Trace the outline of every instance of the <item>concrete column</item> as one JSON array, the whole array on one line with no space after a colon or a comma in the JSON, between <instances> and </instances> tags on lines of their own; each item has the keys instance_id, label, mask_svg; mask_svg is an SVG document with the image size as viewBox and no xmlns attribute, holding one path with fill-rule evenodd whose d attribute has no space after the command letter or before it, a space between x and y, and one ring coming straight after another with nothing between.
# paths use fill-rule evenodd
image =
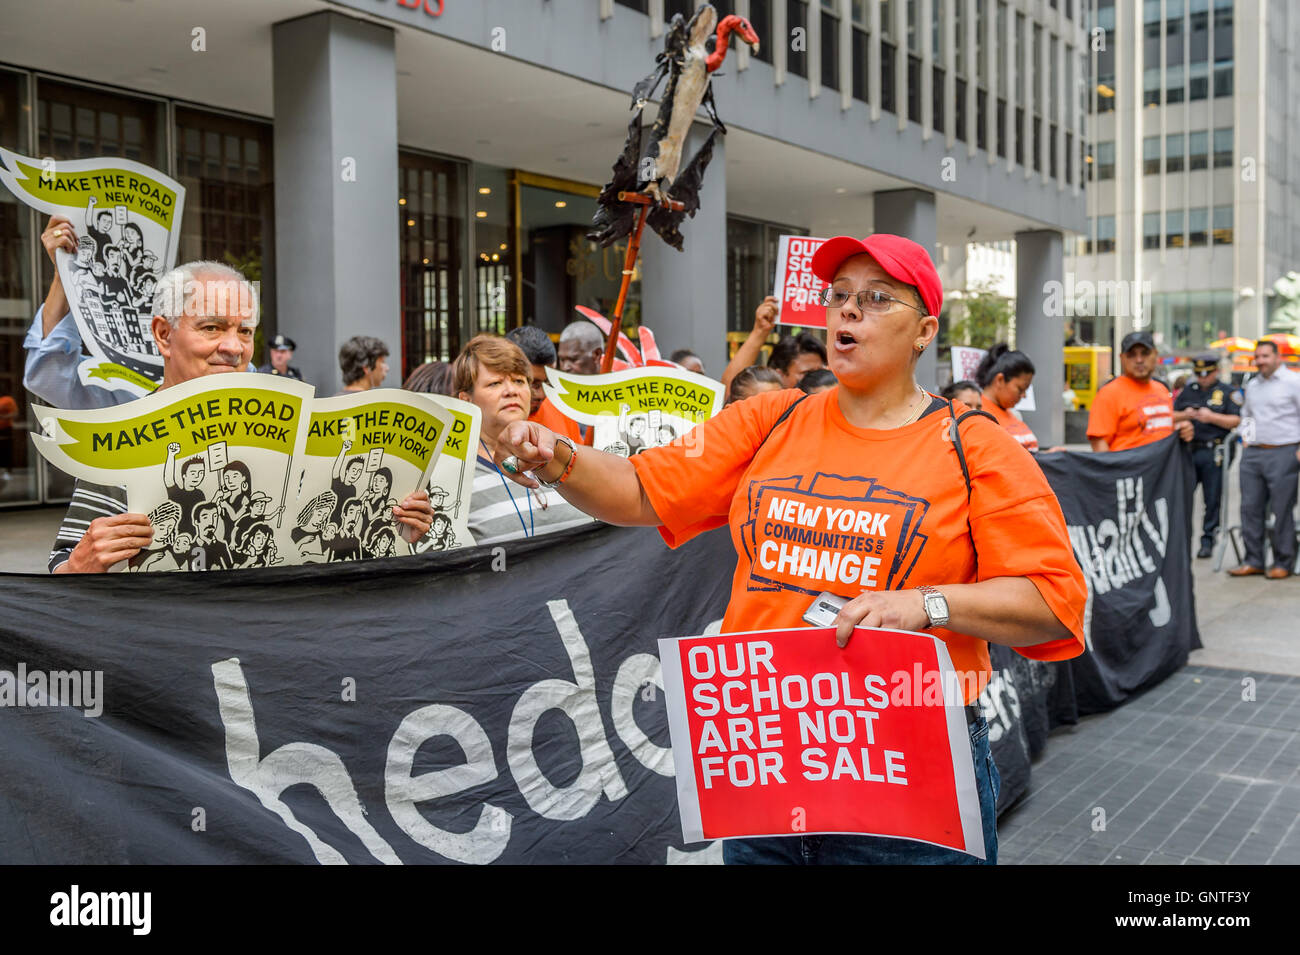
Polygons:
<instances>
[{"instance_id":1,"label":"concrete column","mask_svg":"<svg viewBox=\"0 0 1300 955\"><path fill-rule=\"evenodd\" d=\"M397 193L397 114L394 30L327 11L273 25L274 141L278 331L296 339L295 361L320 395L334 394L342 385L337 356L340 344L353 335L374 335L389 344L392 370L386 385L400 384L401 334L399 304Z\"/></svg>"},{"instance_id":2,"label":"concrete column","mask_svg":"<svg viewBox=\"0 0 1300 955\"><path fill-rule=\"evenodd\" d=\"M938 258L937 235L937 219L934 194L917 188L875 192L874 197L873 231L904 236L922 245L936 262ZM932 344L921 356L916 366L916 381L924 388L933 390L937 389L936 372L937 368L936 359L937 346Z\"/></svg>"},{"instance_id":3,"label":"concrete column","mask_svg":"<svg viewBox=\"0 0 1300 955\"><path fill-rule=\"evenodd\" d=\"M1048 298L1049 282L1063 283L1063 238L1060 232L1053 230L1038 230L1016 233L1016 347L1027 354L1035 366L1034 388L1036 411L1022 413L1025 421L1035 433L1042 449L1064 443L1063 393L1064 387L1063 336L1064 316L1044 314L1044 303Z\"/></svg>"},{"instance_id":4,"label":"concrete column","mask_svg":"<svg viewBox=\"0 0 1300 955\"><path fill-rule=\"evenodd\" d=\"M680 228L684 239L682 253L667 245L647 226L641 243L641 266L642 322L650 327L665 359L676 349L689 348L702 358L708 376L719 377L726 365L726 176L725 137L720 134L715 140L712 159L706 169L700 193L701 204L694 217L686 219ZM684 167L710 132L711 126L695 123L687 137L682 159ZM752 310L758 303L745 306Z\"/></svg>"}]
</instances>

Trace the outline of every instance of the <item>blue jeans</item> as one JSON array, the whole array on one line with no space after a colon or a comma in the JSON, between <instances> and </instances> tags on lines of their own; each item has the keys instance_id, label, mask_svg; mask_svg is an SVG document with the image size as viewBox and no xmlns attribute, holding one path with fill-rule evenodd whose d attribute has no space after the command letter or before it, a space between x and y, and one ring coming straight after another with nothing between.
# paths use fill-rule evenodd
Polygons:
<instances>
[{"instance_id":1,"label":"blue jeans","mask_svg":"<svg viewBox=\"0 0 1300 955\"><path fill-rule=\"evenodd\" d=\"M837 834L770 837L726 840L723 847L724 863L728 865L760 864L831 865L864 864L964 865L997 864L996 804L1001 782L990 753L987 724L982 715L969 729L987 856L986 862L959 851L914 841L887 837L843 835Z\"/></svg>"}]
</instances>

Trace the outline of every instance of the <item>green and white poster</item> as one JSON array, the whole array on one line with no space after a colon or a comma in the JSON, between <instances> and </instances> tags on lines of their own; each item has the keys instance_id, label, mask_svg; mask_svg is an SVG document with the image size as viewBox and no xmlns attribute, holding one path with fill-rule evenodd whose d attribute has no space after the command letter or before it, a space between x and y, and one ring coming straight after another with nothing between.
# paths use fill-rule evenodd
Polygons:
<instances>
[{"instance_id":1,"label":"green and white poster","mask_svg":"<svg viewBox=\"0 0 1300 955\"><path fill-rule=\"evenodd\" d=\"M81 364L79 373L84 384L145 395L155 388L163 366L151 333L152 304L158 279L175 265L185 190L179 182L146 165L114 156L75 160L34 159L0 148L0 180L23 202L43 212L68 218L77 234L77 254L56 251L57 268L73 316L91 358Z\"/></svg>"},{"instance_id":2,"label":"green and white poster","mask_svg":"<svg viewBox=\"0 0 1300 955\"><path fill-rule=\"evenodd\" d=\"M601 375L571 375L549 368L545 390L547 397L564 415L580 423L595 426L594 447L628 457L647 449L669 444L720 411L724 402L724 390L719 382L681 368L653 365Z\"/></svg>"},{"instance_id":3,"label":"green and white poster","mask_svg":"<svg viewBox=\"0 0 1300 955\"><path fill-rule=\"evenodd\" d=\"M428 490L434 510L433 524L429 534L414 546L415 551L446 550L476 545L468 529L475 464L481 426L481 410L474 404L439 394L431 394L426 396L438 403L452 418L450 429L442 453L436 461L429 480Z\"/></svg>"},{"instance_id":4,"label":"green and white poster","mask_svg":"<svg viewBox=\"0 0 1300 955\"><path fill-rule=\"evenodd\" d=\"M327 562L406 555L410 552L393 517L393 507L408 495L425 487L452 430L453 416L429 396L396 389L378 389L317 400L312 404L292 538L299 562Z\"/></svg>"},{"instance_id":5,"label":"green and white poster","mask_svg":"<svg viewBox=\"0 0 1300 955\"><path fill-rule=\"evenodd\" d=\"M197 378L124 404L102 409L71 411L32 406L45 434L32 436L38 450L52 465L83 481L126 488L128 511L147 515L154 528L153 543L129 562L132 571L215 570L301 563L293 536L297 480L301 473L313 387L293 380L251 373L227 373Z\"/></svg>"}]
</instances>

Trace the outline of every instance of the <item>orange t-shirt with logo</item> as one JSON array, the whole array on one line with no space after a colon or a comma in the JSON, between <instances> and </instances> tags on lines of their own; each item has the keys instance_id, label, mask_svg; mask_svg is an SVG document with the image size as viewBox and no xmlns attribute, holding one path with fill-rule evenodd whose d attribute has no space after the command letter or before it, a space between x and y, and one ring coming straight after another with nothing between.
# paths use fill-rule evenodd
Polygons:
<instances>
[{"instance_id":1,"label":"orange t-shirt with logo","mask_svg":"<svg viewBox=\"0 0 1300 955\"><path fill-rule=\"evenodd\" d=\"M1039 447L1035 434L1024 421L1017 417L1010 411L1003 408L995 401L986 395L981 394L982 409L993 415L1001 426L1023 447L1029 451L1037 451Z\"/></svg>"},{"instance_id":2,"label":"orange t-shirt with logo","mask_svg":"<svg viewBox=\"0 0 1300 955\"><path fill-rule=\"evenodd\" d=\"M951 420L946 410L930 414L907 426L890 430L861 429L847 422L839 407L836 388L804 399L774 431L778 417L801 396L792 390L760 394L733 404L697 428L690 441L647 450L631 459L669 545L676 546L704 531L729 523L738 559L722 631L737 632L806 626L801 619L815 597L826 590L850 599L867 590L908 589L1012 576L1029 578L1073 636L1016 650L1032 659L1057 660L1078 656L1084 649L1082 618L1087 589L1071 548L1060 506L1037 464L1003 429L978 416L960 425L972 486L969 506L961 469L948 433ZM956 671L979 674L978 688L967 689L970 703L991 673L986 641L939 627L931 631L945 641Z\"/></svg>"},{"instance_id":3,"label":"orange t-shirt with logo","mask_svg":"<svg viewBox=\"0 0 1300 955\"><path fill-rule=\"evenodd\" d=\"M527 419L538 423L555 433L567 436L577 444L583 444L584 440L579 423L566 416L550 402L549 398L545 398L540 405L536 414ZM595 429L589 429L593 434Z\"/></svg>"},{"instance_id":4,"label":"orange t-shirt with logo","mask_svg":"<svg viewBox=\"0 0 1300 955\"><path fill-rule=\"evenodd\" d=\"M1107 440L1109 450L1116 451L1142 446L1162 439L1174 433L1173 406L1172 394L1165 385L1152 378L1142 385L1125 374L1113 379L1097 391L1090 413L1086 437Z\"/></svg>"}]
</instances>

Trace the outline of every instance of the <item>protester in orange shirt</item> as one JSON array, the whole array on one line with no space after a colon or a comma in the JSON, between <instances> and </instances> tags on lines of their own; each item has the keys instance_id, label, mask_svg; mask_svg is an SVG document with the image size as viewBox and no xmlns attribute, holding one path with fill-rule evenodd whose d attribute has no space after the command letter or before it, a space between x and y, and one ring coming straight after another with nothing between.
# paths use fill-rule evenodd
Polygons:
<instances>
[{"instance_id":1,"label":"protester in orange shirt","mask_svg":"<svg viewBox=\"0 0 1300 955\"><path fill-rule=\"evenodd\" d=\"M1192 439L1193 427L1190 421L1175 422L1172 397L1167 386L1152 377L1158 362L1154 341L1149 332L1135 331L1126 335L1121 344L1121 365L1123 374L1107 383L1097 391L1090 413L1087 434L1093 451L1117 451L1138 447L1161 440L1177 431L1184 442Z\"/></svg>"},{"instance_id":2,"label":"protester in orange shirt","mask_svg":"<svg viewBox=\"0 0 1300 955\"><path fill-rule=\"evenodd\" d=\"M850 598L836 619L836 643L846 645L855 626L931 631L946 643L955 668L978 676L967 687L967 704L973 702L989 673L987 641L999 642L1035 659L1060 660L1083 652L1084 579L1072 551L1060 506L1038 467L1003 429L976 413L954 427L952 405L921 390L913 378L917 359L937 333L942 290L935 266L922 246L899 236L876 235L860 240L842 235L823 244L812 261L814 273L832 286L824 291L834 389L809 397L786 389L734 402L688 437L627 460L588 449L573 450L534 423L508 424L498 441L497 460L527 486L545 480L575 505L607 523L657 525L671 547L703 531L728 523L738 555L723 632L799 627L804 612L823 590ZM727 862L893 862L972 863L975 857L919 843L876 837L825 835L727 841L723 851ZM976 707L966 709L989 862L996 861L996 771L987 752L987 725Z\"/></svg>"},{"instance_id":3,"label":"protester in orange shirt","mask_svg":"<svg viewBox=\"0 0 1300 955\"><path fill-rule=\"evenodd\" d=\"M981 408L991 414L1027 451L1036 452L1039 448L1037 438L1027 424L1011 410L1021 401L1032 383L1035 371L1032 361L1022 352L1010 349L1006 343L997 343L985 354L976 370L976 380L982 389Z\"/></svg>"}]
</instances>

